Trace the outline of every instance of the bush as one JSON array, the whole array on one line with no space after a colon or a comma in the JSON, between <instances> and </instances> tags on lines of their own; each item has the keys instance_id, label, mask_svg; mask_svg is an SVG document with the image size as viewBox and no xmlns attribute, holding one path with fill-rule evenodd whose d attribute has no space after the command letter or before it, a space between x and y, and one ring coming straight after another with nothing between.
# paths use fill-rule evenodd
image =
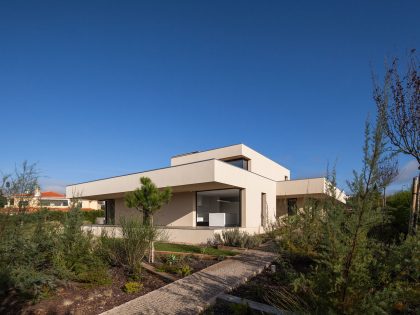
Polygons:
<instances>
[{"instance_id":1,"label":"bush","mask_svg":"<svg viewBox=\"0 0 420 315\"><path fill-rule=\"evenodd\" d=\"M239 229L234 229L230 230L226 230L222 231L222 234L215 234L214 239L212 243L216 245L222 245L235 247L246 248L254 248L258 246L262 243L262 238L258 235L251 235L246 232L239 231Z\"/></svg>"},{"instance_id":2,"label":"bush","mask_svg":"<svg viewBox=\"0 0 420 315\"><path fill-rule=\"evenodd\" d=\"M189 265L185 264L182 265L182 266L177 269L177 274L178 274L183 277L187 276L191 274L193 270Z\"/></svg>"},{"instance_id":3,"label":"bush","mask_svg":"<svg viewBox=\"0 0 420 315\"><path fill-rule=\"evenodd\" d=\"M370 231L372 236L381 241L385 243L390 244L396 241L399 242L401 234L407 235L408 231L409 219L410 215L411 193L410 191L401 191L393 194L387 197L387 205L384 212L388 220L385 222L375 227Z\"/></svg>"},{"instance_id":4,"label":"bush","mask_svg":"<svg viewBox=\"0 0 420 315\"><path fill-rule=\"evenodd\" d=\"M36 212L24 213L25 214L20 213L9 215L4 213L0 213L0 220L4 220L4 219L9 217L13 220L18 220L25 223L35 223L42 219L46 221L56 221L61 223L65 222L71 210L67 211L50 210L46 208L43 208ZM82 218L82 222L87 222L90 224L94 224L97 217L104 217L105 215L104 210L94 210L84 211L80 210Z\"/></svg>"},{"instance_id":5,"label":"bush","mask_svg":"<svg viewBox=\"0 0 420 315\"><path fill-rule=\"evenodd\" d=\"M272 231L279 243L279 252L283 255L285 251L307 260L305 273L297 269L287 273L285 291L274 292L273 304L284 309L285 294L304 300L310 307L307 311L311 313L370 314L392 314L401 309L401 313L415 314L420 307L419 279L420 261L420 242L419 235L409 236L404 239L404 235L394 242L384 244L384 239L370 232L383 223L383 213L378 205L377 195L374 190L368 198L364 199L361 207L355 198L348 201L346 207L326 199L318 209L307 205L299 215L284 218L277 231ZM288 310L297 311L289 306Z\"/></svg>"},{"instance_id":6,"label":"bush","mask_svg":"<svg viewBox=\"0 0 420 315\"><path fill-rule=\"evenodd\" d=\"M100 239L101 255L111 263L123 266L126 270L128 275L136 279L141 275L141 264L149 248L150 242L156 239L158 235L157 229L152 226L144 225L140 220L130 220L122 219L121 222L122 238L117 239L104 233L102 234Z\"/></svg>"},{"instance_id":7,"label":"bush","mask_svg":"<svg viewBox=\"0 0 420 315\"><path fill-rule=\"evenodd\" d=\"M141 283L132 281L134 282L129 282L125 283L122 289L125 292L129 294L133 294L139 292L143 287L143 285Z\"/></svg>"},{"instance_id":8,"label":"bush","mask_svg":"<svg viewBox=\"0 0 420 315\"><path fill-rule=\"evenodd\" d=\"M25 214L6 216L2 216L0 222L0 294L6 294L9 289L14 289L24 298L38 299L46 296L65 280L71 280L94 284L104 284L109 283L106 263L97 252L92 236L81 231L81 224L83 215L79 209L74 208L67 214L62 224L48 220L49 211L43 211L33 214Z\"/></svg>"},{"instance_id":9,"label":"bush","mask_svg":"<svg viewBox=\"0 0 420 315\"><path fill-rule=\"evenodd\" d=\"M162 258L163 262L169 265L173 265L177 263L179 259L178 258L176 255L172 254L168 255Z\"/></svg>"},{"instance_id":10,"label":"bush","mask_svg":"<svg viewBox=\"0 0 420 315\"><path fill-rule=\"evenodd\" d=\"M93 238L91 234L82 232L81 227L83 218L83 214L78 208L74 208L69 212L64 224L59 245L60 247L60 254L63 256L58 260L62 264L66 272L62 274L63 278L69 275L71 279L76 281L97 284L104 284L109 283L109 277L107 274L107 268L101 257L97 255L92 245L93 243Z\"/></svg>"},{"instance_id":11,"label":"bush","mask_svg":"<svg viewBox=\"0 0 420 315\"><path fill-rule=\"evenodd\" d=\"M96 218L101 217L105 217L105 211L103 210L92 210L88 211L82 211L83 216L83 220L91 223L94 224L96 220Z\"/></svg>"}]
</instances>

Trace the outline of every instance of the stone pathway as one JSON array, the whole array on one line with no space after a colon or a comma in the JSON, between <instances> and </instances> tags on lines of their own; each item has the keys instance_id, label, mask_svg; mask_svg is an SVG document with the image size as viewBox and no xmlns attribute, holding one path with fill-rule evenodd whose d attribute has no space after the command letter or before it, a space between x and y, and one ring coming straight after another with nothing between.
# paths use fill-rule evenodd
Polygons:
<instances>
[{"instance_id":1,"label":"stone pathway","mask_svg":"<svg viewBox=\"0 0 420 315\"><path fill-rule=\"evenodd\" d=\"M255 250L248 250L242 254L213 265L194 274L174 282L103 313L102 315L154 314L196 314L202 311L213 302L219 294L232 290L252 277L259 273L273 261L277 258L277 254Z\"/></svg>"}]
</instances>

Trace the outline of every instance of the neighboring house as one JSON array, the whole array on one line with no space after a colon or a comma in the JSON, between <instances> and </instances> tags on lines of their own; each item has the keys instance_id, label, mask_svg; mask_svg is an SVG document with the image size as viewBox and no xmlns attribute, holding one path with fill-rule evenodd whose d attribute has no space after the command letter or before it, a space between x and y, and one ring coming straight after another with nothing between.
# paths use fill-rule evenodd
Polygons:
<instances>
[{"instance_id":1,"label":"neighboring house","mask_svg":"<svg viewBox=\"0 0 420 315\"><path fill-rule=\"evenodd\" d=\"M56 192L50 191L41 192L38 188L33 195L17 195L8 200L6 207L19 208L19 206L24 207L31 211L39 210L37 209L42 208L46 208L52 210L60 210L67 211L72 201L64 195ZM79 199L78 201L81 205L81 210L96 210L101 209L102 203L95 200L89 200Z\"/></svg>"},{"instance_id":2,"label":"neighboring house","mask_svg":"<svg viewBox=\"0 0 420 315\"><path fill-rule=\"evenodd\" d=\"M193 152L172 157L170 167L91 181L67 186L66 190L67 198L78 196L83 199L106 200L106 224L119 224L121 217L140 217L139 211L125 207L124 194L139 187L139 179L143 176L148 177L159 187L171 187L173 194L171 201L155 214L154 222L164 230L172 242L199 243L205 242L223 229L235 227L251 233L262 233L267 225L278 217L292 211L297 205L298 209L306 197L323 198L328 197L327 182L325 178L318 178L299 180L290 180L290 171L284 167L243 144L239 144L200 152ZM344 192L334 197L345 203ZM93 227L94 233L100 233L100 227Z\"/></svg>"}]
</instances>

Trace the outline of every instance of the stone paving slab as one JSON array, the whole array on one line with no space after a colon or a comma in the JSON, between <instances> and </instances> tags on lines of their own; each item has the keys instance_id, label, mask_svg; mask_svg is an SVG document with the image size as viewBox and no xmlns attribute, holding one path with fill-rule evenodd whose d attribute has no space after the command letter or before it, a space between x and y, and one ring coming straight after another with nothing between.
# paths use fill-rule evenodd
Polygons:
<instances>
[{"instance_id":1,"label":"stone paving slab","mask_svg":"<svg viewBox=\"0 0 420 315\"><path fill-rule=\"evenodd\" d=\"M140 297L134 299L101 314L102 315L161 314L197 314L213 303L218 295L224 292L230 291L262 271L266 267L277 258L277 254L255 250L248 250L242 254L213 265L182 279L176 281Z\"/></svg>"}]
</instances>

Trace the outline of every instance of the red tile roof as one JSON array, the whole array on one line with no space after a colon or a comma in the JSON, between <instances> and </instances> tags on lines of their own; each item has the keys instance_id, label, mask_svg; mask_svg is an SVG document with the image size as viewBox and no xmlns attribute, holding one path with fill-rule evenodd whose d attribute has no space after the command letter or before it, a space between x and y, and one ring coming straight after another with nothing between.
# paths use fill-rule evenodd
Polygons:
<instances>
[{"instance_id":1,"label":"red tile roof","mask_svg":"<svg viewBox=\"0 0 420 315\"><path fill-rule=\"evenodd\" d=\"M47 191L45 192L41 192L41 198L47 197L50 198L65 198L65 196L66 195L55 192L51 191Z\"/></svg>"}]
</instances>

